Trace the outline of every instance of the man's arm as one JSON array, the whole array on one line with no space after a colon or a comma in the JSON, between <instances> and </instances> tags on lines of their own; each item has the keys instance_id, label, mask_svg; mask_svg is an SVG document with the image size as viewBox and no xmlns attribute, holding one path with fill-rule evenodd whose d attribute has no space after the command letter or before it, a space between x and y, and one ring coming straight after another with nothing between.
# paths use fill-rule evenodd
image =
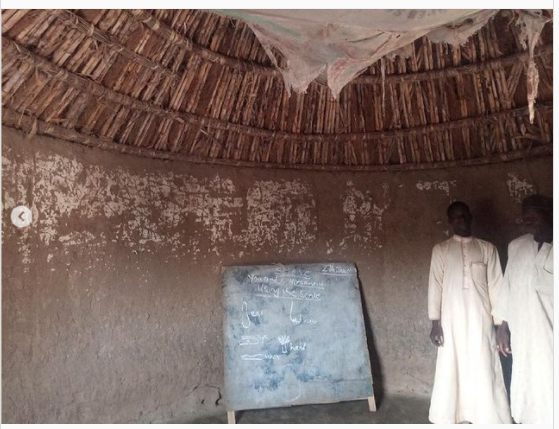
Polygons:
<instances>
[{"instance_id":1,"label":"man's arm","mask_svg":"<svg viewBox=\"0 0 559 429\"><path fill-rule=\"evenodd\" d=\"M495 323L499 325L496 333L497 349L503 356L507 356L512 353L510 343L510 332L507 321L509 317L508 313L509 309L510 292L511 268L514 257L511 244L508 247L508 254L509 258L505 272L500 285L497 285L498 293L491 297L492 313Z\"/></svg>"},{"instance_id":2,"label":"man's arm","mask_svg":"<svg viewBox=\"0 0 559 429\"><path fill-rule=\"evenodd\" d=\"M487 269L487 278L489 297L492 310L497 304L503 288L503 274L497 249L494 245L490 245L488 252ZM503 320L493 314L494 323L500 326Z\"/></svg>"},{"instance_id":3,"label":"man's arm","mask_svg":"<svg viewBox=\"0 0 559 429\"><path fill-rule=\"evenodd\" d=\"M429 319L432 320L432 327L430 335L431 341L437 346L442 346L444 343L444 338L441 321L442 285L443 285L444 267L440 246L436 245L433 249L432 254L430 270L428 294L428 311Z\"/></svg>"}]
</instances>

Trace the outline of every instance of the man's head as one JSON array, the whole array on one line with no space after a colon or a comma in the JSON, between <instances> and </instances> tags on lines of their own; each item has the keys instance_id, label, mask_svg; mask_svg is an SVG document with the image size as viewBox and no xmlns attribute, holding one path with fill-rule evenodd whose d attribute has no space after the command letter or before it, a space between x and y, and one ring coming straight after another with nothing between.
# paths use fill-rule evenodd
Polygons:
<instances>
[{"instance_id":1,"label":"man's head","mask_svg":"<svg viewBox=\"0 0 559 429\"><path fill-rule=\"evenodd\" d=\"M448 220L453 229L454 233L460 236L467 237L471 235L471 223L473 218L470 212L470 210L467 204L460 201L456 201L449 206L447 210Z\"/></svg>"},{"instance_id":2,"label":"man's head","mask_svg":"<svg viewBox=\"0 0 559 429\"><path fill-rule=\"evenodd\" d=\"M525 232L533 234L537 238L543 235L548 235L552 231L553 213L553 207L552 198L537 194L526 197L522 202L522 221Z\"/></svg>"}]
</instances>

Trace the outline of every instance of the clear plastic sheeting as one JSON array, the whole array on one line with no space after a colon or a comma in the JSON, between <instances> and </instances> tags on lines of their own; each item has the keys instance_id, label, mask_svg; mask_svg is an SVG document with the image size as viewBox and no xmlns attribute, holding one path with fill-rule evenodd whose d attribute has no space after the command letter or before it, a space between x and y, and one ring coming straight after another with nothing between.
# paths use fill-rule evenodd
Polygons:
<instances>
[{"instance_id":1,"label":"clear plastic sheeting","mask_svg":"<svg viewBox=\"0 0 559 429\"><path fill-rule=\"evenodd\" d=\"M526 10L518 16L517 24L520 28L520 41L524 49L529 49L529 59L527 73L528 105L529 109L530 121L533 124L535 111L534 106L537 94L537 90L539 82L539 74L534 59L534 53L535 47L545 23L550 20L543 17L541 10Z\"/></svg>"},{"instance_id":2,"label":"clear plastic sheeting","mask_svg":"<svg viewBox=\"0 0 559 429\"><path fill-rule=\"evenodd\" d=\"M410 43L424 36L437 43L447 43L457 46L465 43L467 39L481 28L497 13L497 9L477 10L443 9L423 10L388 9L378 10L220 10L214 11L246 22L254 32L273 63L281 72L287 89L303 93L314 79L324 83L331 89L333 97L337 98L343 87L365 69L385 56L392 57L396 55L410 56ZM519 17L516 24L522 25L524 38L530 52L528 72L528 97L531 121L533 120L533 104L536 98L538 75L533 59L533 50L543 26L548 19L543 17L540 11L517 11ZM280 52L284 59L284 65L280 67L274 51Z\"/></svg>"}]
</instances>

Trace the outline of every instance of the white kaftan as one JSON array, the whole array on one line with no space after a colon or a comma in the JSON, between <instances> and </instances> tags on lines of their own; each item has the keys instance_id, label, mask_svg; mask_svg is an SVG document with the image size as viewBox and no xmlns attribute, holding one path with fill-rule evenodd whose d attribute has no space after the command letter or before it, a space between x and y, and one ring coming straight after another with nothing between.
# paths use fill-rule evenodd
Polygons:
<instances>
[{"instance_id":1,"label":"white kaftan","mask_svg":"<svg viewBox=\"0 0 559 429\"><path fill-rule=\"evenodd\" d=\"M508 322L511 333L512 368L511 385L511 409L513 418L517 423L532 424L553 423L553 245L545 242L540 250L532 234L527 234L514 240L509 244L508 253L509 257L505 274L503 292L493 310L493 315Z\"/></svg>"},{"instance_id":2,"label":"white kaftan","mask_svg":"<svg viewBox=\"0 0 559 429\"><path fill-rule=\"evenodd\" d=\"M472 237L465 238L455 235L451 238L434 246L431 263L428 296L428 311L430 320L441 320L445 344L438 348L436 371L429 415L429 420L434 423L449 424L467 422L478 424L512 423L500 361L496 347L495 331L491 314L492 305L496 300L502 281L502 272L497 250L491 243Z\"/></svg>"}]
</instances>

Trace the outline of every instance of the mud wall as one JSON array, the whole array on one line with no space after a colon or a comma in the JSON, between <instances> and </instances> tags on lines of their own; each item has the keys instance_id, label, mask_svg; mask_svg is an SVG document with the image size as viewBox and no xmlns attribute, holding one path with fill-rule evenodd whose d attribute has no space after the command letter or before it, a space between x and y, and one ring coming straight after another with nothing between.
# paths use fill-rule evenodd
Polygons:
<instances>
[{"instance_id":1,"label":"mud wall","mask_svg":"<svg viewBox=\"0 0 559 429\"><path fill-rule=\"evenodd\" d=\"M507 242L518 234L519 200L535 191L552 195L552 158L479 167L399 173L341 173L240 169L160 161L106 152L37 136L30 138L4 126L2 138L2 349L2 419L4 423L182 422L225 411L221 395L223 372L222 357L220 269L223 265L336 261L351 261L357 263L366 310L366 319L373 342L373 373L377 393L429 395L437 352L428 340L427 283L431 246L449 236L445 212L448 203L459 198L472 205L476 235L494 242L504 254ZM33 225L19 230L9 221L12 208L26 204L34 214Z\"/></svg>"}]
</instances>

